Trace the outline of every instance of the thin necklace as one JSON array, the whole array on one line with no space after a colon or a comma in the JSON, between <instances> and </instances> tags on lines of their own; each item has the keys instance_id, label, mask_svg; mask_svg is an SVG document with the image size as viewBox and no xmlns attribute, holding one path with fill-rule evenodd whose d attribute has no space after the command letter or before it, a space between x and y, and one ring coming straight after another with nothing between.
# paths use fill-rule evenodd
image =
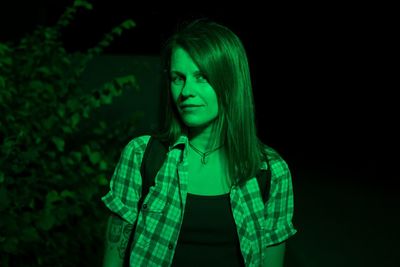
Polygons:
<instances>
[{"instance_id":1,"label":"thin necklace","mask_svg":"<svg viewBox=\"0 0 400 267\"><path fill-rule=\"evenodd\" d=\"M207 164L207 162L206 158L208 155L222 147L224 146L222 145L219 147L211 151L204 153L199 150L196 148L189 142L189 144L193 149L193 150L201 156L201 162L203 165Z\"/></svg>"}]
</instances>

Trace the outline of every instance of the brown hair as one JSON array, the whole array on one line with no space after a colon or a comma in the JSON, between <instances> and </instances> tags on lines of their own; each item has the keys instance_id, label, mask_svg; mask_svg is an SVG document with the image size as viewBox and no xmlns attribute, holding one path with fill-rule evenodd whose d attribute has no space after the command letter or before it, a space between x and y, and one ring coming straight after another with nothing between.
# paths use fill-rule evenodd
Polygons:
<instances>
[{"instance_id":1,"label":"brown hair","mask_svg":"<svg viewBox=\"0 0 400 267\"><path fill-rule=\"evenodd\" d=\"M224 149L228 163L229 177L234 177L232 183L237 185L255 176L259 169L264 153L264 146L257 136L254 103L249 67L246 52L240 39L228 28L212 21L201 19L186 25L169 38L164 47L162 56L165 73L169 75L172 50L176 47L181 47L188 53L197 65L202 73L205 73L209 83L217 93L219 112L213 127L213 133L221 139L214 141L214 148L216 143L225 144ZM183 133L187 135L188 130L182 120L172 99L170 91L170 84L167 77L168 99L167 99L165 123L164 128L157 136L172 145Z\"/></svg>"}]
</instances>

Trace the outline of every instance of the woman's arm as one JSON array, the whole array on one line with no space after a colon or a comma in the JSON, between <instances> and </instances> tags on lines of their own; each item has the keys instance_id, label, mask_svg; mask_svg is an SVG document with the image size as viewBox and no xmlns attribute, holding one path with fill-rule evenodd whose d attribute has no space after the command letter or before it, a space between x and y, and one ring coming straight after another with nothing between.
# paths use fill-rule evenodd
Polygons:
<instances>
[{"instance_id":1,"label":"woman's arm","mask_svg":"<svg viewBox=\"0 0 400 267\"><path fill-rule=\"evenodd\" d=\"M263 267L283 267L285 251L285 242L283 242L276 245L270 246L265 249L264 257L263 262Z\"/></svg>"},{"instance_id":2,"label":"woman's arm","mask_svg":"<svg viewBox=\"0 0 400 267\"><path fill-rule=\"evenodd\" d=\"M125 256L133 225L127 222L117 215L113 214L109 218L106 233L105 249L103 263L103 267L122 267L123 265Z\"/></svg>"}]
</instances>

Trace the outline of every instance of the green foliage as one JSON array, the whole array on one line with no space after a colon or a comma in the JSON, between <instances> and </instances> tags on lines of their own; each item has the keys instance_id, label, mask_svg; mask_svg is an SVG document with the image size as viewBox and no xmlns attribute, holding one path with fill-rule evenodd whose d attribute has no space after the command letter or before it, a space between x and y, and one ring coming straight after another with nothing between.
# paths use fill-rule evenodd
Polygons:
<instances>
[{"instance_id":1,"label":"green foliage","mask_svg":"<svg viewBox=\"0 0 400 267\"><path fill-rule=\"evenodd\" d=\"M114 28L94 47L83 53L67 53L60 41L60 30L69 25L78 9L92 9L91 4L83 0L77 0L65 12L54 27L39 27L16 43L0 43L0 256L0 266L98 266L102 258L105 209L99 199L105 193L108 182L119 156L120 149L129 139L137 117L110 125L100 120L90 131L82 129L82 123L89 120L94 111L103 105L112 103L113 98L121 95L126 86L137 87L134 76L120 77L89 93L81 84L81 76L87 64L94 56L98 55L118 36L135 25L133 21L129 20Z\"/></svg>"}]
</instances>

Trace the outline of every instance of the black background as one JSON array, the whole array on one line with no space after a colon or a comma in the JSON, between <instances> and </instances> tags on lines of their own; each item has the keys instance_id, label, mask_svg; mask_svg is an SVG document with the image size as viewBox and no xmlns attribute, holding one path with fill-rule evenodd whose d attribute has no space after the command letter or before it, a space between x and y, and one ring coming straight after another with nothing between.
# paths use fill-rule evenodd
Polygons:
<instances>
[{"instance_id":1,"label":"black background","mask_svg":"<svg viewBox=\"0 0 400 267\"><path fill-rule=\"evenodd\" d=\"M260 136L265 139L288 157L305 158L319 158L328 161L341 157L341 164L358 167L367 161L374 166L370 150L376 147L376 126L378 99L372 89L376 84L376 75L372 69L377 56L373 51L377 41L379 10L374 12L365 5L347 5L321 4L297 5L289 4L273 5L248 4L244 6L231 4L195 3L171 3L162 7L156 4L117 0L113 1L92 1L94 9L90 11L80 11L71 25L63 31L63 39L68 51L83 51L95 45L104 34L127 18L132 18L138 25L128 33L117 39L105 52L112 54L158 55L161 46L166 37L173 32L177 24L187 19L202 17L208 17L228 26L241 38L248 52L252 75L257 115ZM9 1L2 4L1 41L16 40L37 25L53 25L64 10L72 1Z\"/></svg>"}]
</instances>

